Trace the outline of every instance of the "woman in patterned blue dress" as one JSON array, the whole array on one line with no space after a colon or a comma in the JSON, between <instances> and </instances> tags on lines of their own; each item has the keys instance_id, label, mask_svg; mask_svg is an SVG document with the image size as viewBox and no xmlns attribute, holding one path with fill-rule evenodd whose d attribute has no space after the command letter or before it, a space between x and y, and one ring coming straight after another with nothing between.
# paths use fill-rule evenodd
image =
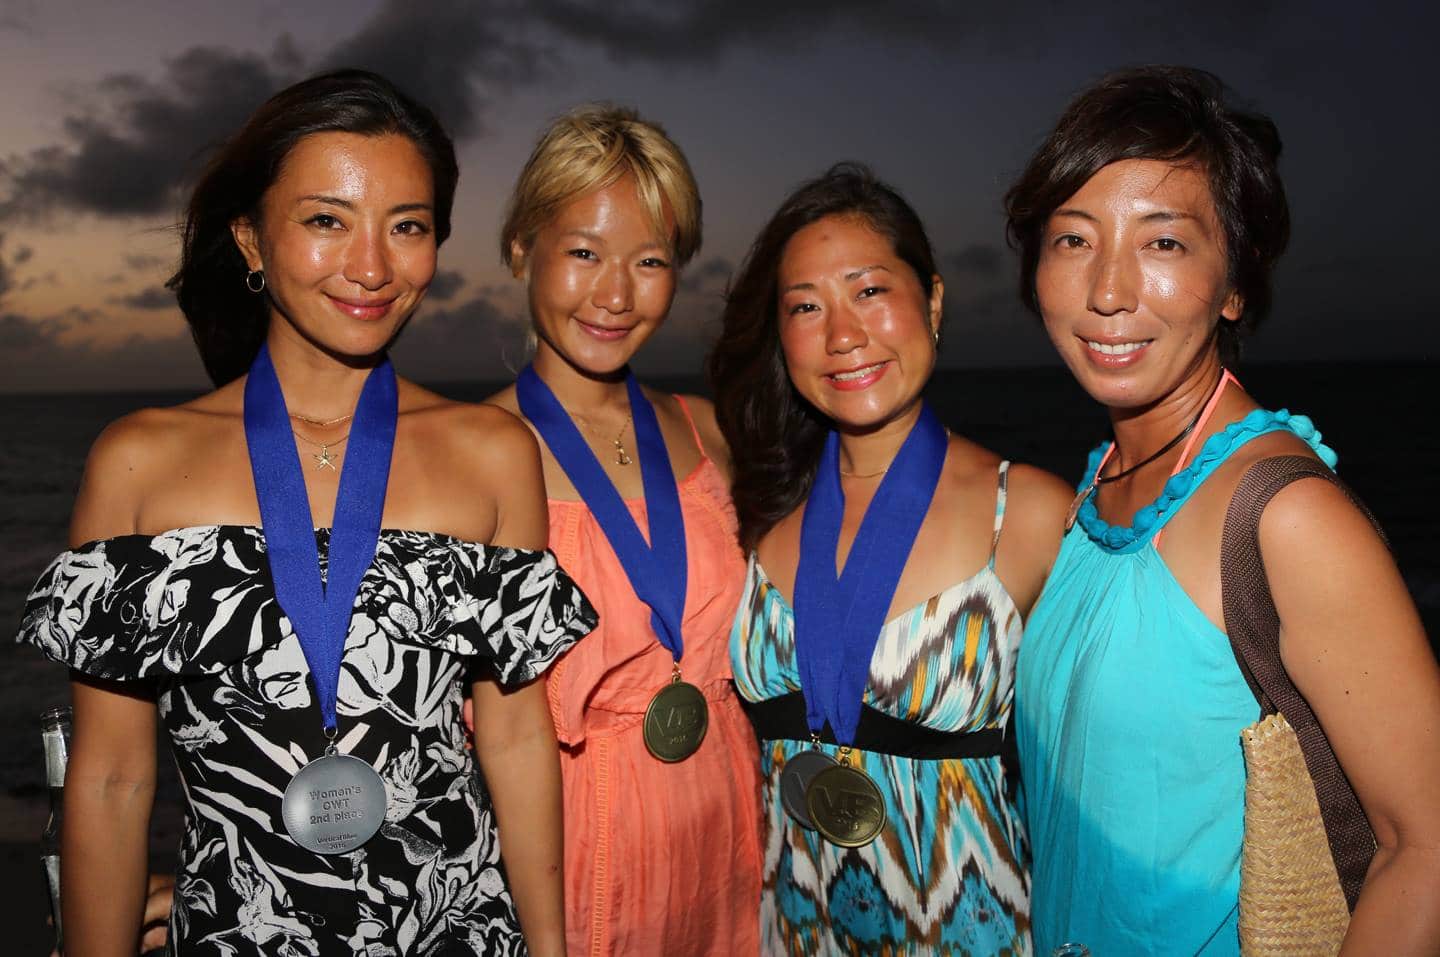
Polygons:
<instances>
[{"instance_id":1,"label":"woman in patterned blue dress","mask_svg":"<svg viewBox=\"0 0 1440 957\"><path fill-rule=\"evenodd\" d=\"M298 534L314 529L324 575L333 525L348 529L341 475L365 431L347 441L363 383L388 369L385 352L425 296L448 225L457 172L451 143L432 115L374 74L346 71L310 79L275 95L219 154L195 190L176 290L217 390L176 407L144 410L110 425L91 451L71 524L73 547L51 564L30 596L20 637L72 668L75 721L63 836L65 952L72 957L134 954L141 925L157 719L169 733L188 802L168 937L177 954L306 956L564 953L558 751L539 675L596 621L593 611L548 553L539 451L527 428L502 410L452 402L402 379L397 382L393 445L378 534L344 630L332 736L327 738L309 653L277 596L272 527L261 528L251 455L247 369L266 354L291 422L275 408L285 455L310 504ZM386 797L380 830L354 851L321 855L299 844L282 820L282 796L296 774L327 752L327 741L381 776ZM473 758L459 720L463 686L477 701Z\"/></svg>"},{"instance_id":2,"label":"woman in patterned blue dress","mask_svg":"<svg viewBox=\"0 0 1440 957\"><path fill-rule=\"evenodd\" d=\"M751 551L744 595L731 638L735 680L762 737L765 819L761 946L767 954L1030 954L1026 837L1012 778L997 748L978 756L918 756L929 741L945 753L986 735L999 739L1009 727L1013 671L1024 614L1035 599L1057 546L1068 492L1053 476L1009 463L959 436L948 435L941 478L908 559L870 660L863 698L868 717L887 726L886 741L853 753L884 796L887 822L874 842L855 848L838 847L788 815L781 802L788 762L811 747L803 722L777 729L762 715L800 690L792 609L802 515L826 434L838 430L845 511L840 540L842 561L882 476L917 418L936 357L943 290L920 219L898 195L862 168L841 166L792 193L756 240L729 296L723 333L711 361L719 418L736 457L735 497L743 543Z\"/></svg>"}]
</instances>

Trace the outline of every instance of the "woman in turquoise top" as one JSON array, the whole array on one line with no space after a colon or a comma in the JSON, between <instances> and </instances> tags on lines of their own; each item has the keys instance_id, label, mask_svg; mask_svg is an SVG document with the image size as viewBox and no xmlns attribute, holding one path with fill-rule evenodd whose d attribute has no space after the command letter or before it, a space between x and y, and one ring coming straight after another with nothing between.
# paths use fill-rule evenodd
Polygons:
<instances>
[{"instance_id":1,"label":"woman in turquoise top","mask_svg":"<svg viewBox=\"0 0 1440 957\"><path fill-rule=\"evenodd\" d=\"M1022 293L1081 386L1110 411L1114 440L1092 453L1055 568L1029 620L1017 667L1016 722L1033 855L1033 932L1037 954L1073 939L1099 955L1236 954L1245 769L1238 735L1259 713L1223 630L1219 560L1224 512L1245 469L1268 456L1302 454L1336 462L1308 418L1261 409L1230 375L1238 338L1268 312L1270 271L1288 239L1288 211L1277 169L1279 136L1269 119L1228 107L1220 81L1200 71L1156 66L1110 76L1075 100L1007 196L1010 235L1022 258ZM1440 674L1400 575L1379 536L1340 490L1326 481L1297 481L1274 497L1260 524L1260 544L1282 626L1280 650L1291 678L1314 710L1373 827L1378 844L1342 953L1436 953L1440 935Z\"/></svg>"}]
</instances>

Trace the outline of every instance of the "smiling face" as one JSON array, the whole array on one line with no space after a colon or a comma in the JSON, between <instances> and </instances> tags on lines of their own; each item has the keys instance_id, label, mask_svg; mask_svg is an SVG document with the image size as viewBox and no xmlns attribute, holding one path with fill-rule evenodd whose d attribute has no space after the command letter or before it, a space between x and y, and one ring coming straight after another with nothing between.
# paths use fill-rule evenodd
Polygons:
<instances>
[{"instance_id":1,"label":"smiling face","mask_svg":"<svg viewBox=\"0 0 1440 957\"><path fill-rule=\"evenodd\" d=\"M528 249L515 242L511 258L527 281L531 315L539 341L538 362L548 351L585 376L609 377L623 368L666 318L675 293L677 276L667 238L657 233L630 176L625 176L611 185L574 199L537 233ZM666 231L673 234L673 221L666 211Z\"/></svg>"},{"instance_id":2,"label":"smiling face","mask_svg":"<svg viewBox=\"0 0 1440 957\"><path fill-rule=\"evenodd\" d=\"M320 348L341 357L358 358L378 353L393 339L422 300L436 270L432 174L424 158L409 139L395 135L370 136L330 131L303 137L287 155L280 173L262 197L258 223L239 219L231 228L250 269L264 271L275 335L277 320Z\"/></svg>"},{"instance_id":3,"label":"smiling face","mask_svg":"<svg viewBox=\"0 0 1440 957\"><path fill-rule=\"evenodd\" d=\"M785 247L778 272L780 340L791 382L803 397L844 431L871 431L902 418L914 409L934 367L936 355L933 333L940 320L943 285L936 275L929 297L912 268L897 256L889 239L858 217L829 215L797 231Z\"/></svg>"},{"instance_id":4,"label":"smiling face","mask_svg":"<svg viewBox=\"0 0 1440 957\"><path fill-rule=\"evenodd\" d=\"M1099 402L1112 408L1139 408L1158 402L1198 375L1208 375L1218 360L1215 332L1219 322L1239 318L1243 304L1228 282L1224 239L1206 176L1199 167L1152 160L1125 160L1105 166L1052 214L1047 224L1035 279L1040 308L1049 337L1080 384Z\"/></svg>"}]
</instances>

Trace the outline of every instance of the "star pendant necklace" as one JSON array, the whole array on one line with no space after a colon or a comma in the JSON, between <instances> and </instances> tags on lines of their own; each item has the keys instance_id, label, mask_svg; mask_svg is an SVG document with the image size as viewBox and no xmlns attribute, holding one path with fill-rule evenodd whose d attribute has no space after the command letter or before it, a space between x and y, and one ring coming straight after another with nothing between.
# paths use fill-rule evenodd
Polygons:
<instances>
[{"instance_id":1,"label":"star pendant necklace","mask_svg":"<svg viewBox=\"0 0 1440 957\"><path fill-rule=\"evenodd\" d=\"M318 442L292 429L292 433L298 438L310 445L319 449L319 453L311 452L311 457L316 461L315 470L322 470L327 468L333 471L337 471L335 464L336 458L331 452L332 447L338 449L348 438L348 432L336 440L328 442Z\"/></svg>"}]
</instances>

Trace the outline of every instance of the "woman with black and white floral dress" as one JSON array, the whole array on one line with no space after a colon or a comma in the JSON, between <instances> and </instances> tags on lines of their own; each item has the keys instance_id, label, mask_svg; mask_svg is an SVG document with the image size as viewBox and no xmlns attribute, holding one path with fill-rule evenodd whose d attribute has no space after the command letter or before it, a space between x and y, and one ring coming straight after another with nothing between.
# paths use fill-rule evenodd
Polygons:
<instances>
[{"instance_id":1,"label":"woman with black and white floral dress","mask_svg":"<svg viewBox=\"0 0 1440 957\"><path fill-rule=\"evenodd\" d=\"M72 547L51 563L30 595L20 637L72 669L76 728L66 787L63 890L66 955L133 954L141 930L157 717L169 733L188 803L168 938L174 952L187 954L402 955L564 953L559 773L554 732L538 675L596 622L594 611L548 552L539 452L527 428L504 411L452 402L392 375L385 351L423 298L448 228L457 169L449 141L430 113L375 75L348 71L301 82L270 99L213 161L193 195L176 292L218 390L174 408L144 410L110 425L93 447L72 519ZM307 511L300 527L322 603L339 594L334 672L315 665L313 631L288 597L289 572L269 485L275 465L257 452L256 397L272 386L284 455ZM287 788L297 775L336 755L355 759L383 789L369 838L342 852L307 850L309 835L291 820ZM378 473L372 545L354 546L356 484ZM459 711L466 685L476 701L473 759ZM392 427L382 456L368 453L383 420ZM370 403L372 383L384 379L390 405ZM350 603L341 567L358 567Z\"/></svg>"}]
</instances>

